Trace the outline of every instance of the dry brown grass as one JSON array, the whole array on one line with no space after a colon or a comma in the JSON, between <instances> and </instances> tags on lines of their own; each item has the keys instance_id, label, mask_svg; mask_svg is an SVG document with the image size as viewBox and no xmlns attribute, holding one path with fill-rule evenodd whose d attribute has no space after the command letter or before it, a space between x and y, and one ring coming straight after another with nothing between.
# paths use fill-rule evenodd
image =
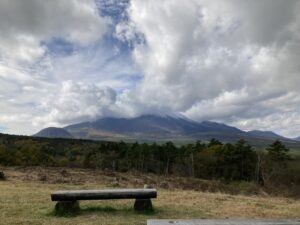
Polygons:
<instances>
[{"instance_id":1,"label":"dry brown grass","mask_svg":"<svg viewBox=\"0 0 300 225\"><path fill-rule=\"evenodd\" d=\"M100 183L107 186L134 187L141 187L145 184L149 184L158 188L173 190L191 190L209 192L220 192L232 194L260 194L265 195L266 193L258 186L253 183L243 182L231 183L227 184L220 181L211 181L199 179L182 177L167 177L150 174L139 173L137 172L122 173L107 171L85 169L73 168L54 168L32 167L27 167L23 168L17 167L5 167L5 173L9 178L11 180L55 184L59 184L63 183L80 185L83 184Z\"/></svg>"},{"instance_id":2,"label":"dry brown grass","mask_svg":"<svg viewBox=\"0 0 300 225\"><path fill-rule=\"evenodd\" d=\"M73 170L53 169L29 168L25 169L5 168L4 172L8 176L8 181L0 181L0 224L90 224L125 225L146 224L146 219L163 218L234 218L300 218L300 202L294 199L282 198L283 197L230 195L228 194L203 192L191 190L180 190L175 188L170 190L158 188L158 198L152 201L155 207L154 213L138 213L133 210L133 200L91 201L81 201L81 213L74 217L57 217L52 214L54 203L50 201L50 192L61 189L80 189L111 188L116 182L116 177L121 187L140 187L147 180L156 180L155 176L147 178L132 174L118 174L107 172L88 170Z\"/></svg>"}]
</instances>

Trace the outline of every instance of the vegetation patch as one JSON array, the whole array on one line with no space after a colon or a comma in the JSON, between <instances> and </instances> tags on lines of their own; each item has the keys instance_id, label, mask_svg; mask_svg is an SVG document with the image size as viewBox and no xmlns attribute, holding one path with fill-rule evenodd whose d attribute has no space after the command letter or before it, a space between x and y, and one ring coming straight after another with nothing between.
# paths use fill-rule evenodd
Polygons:
<instances>
[{"instance_id":1,"label":"vegetation patch","mask_svg":"<svg viewBox=\"0 0 300 225\"><path fill-rule=\"evenodd\" d=\"M5 175L3 171L0 171L0 180L6 180L6 179Z\"/></svg>"}]
</instances>

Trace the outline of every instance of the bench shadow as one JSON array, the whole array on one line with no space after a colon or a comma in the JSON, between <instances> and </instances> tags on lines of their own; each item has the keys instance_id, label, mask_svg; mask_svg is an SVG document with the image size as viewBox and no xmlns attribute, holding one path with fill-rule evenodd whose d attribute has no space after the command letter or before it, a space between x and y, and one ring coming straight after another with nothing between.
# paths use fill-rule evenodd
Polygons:
<instances>
[{"instance_id":1,"label":"bench shadow","mask_svg":"<svg viewBox=\"0 0 300 225\"><path fill-rule=\"evenodd\" d=\"M117 214L136 215L154 215L158 213L157 209L153 208L154 209L142 210L137 211L133 209L135 208L117 208L119 209L109 206L87 206L89 207L84 207L74 211L58 211L54 209L49 213L48 212L48 216L65 217L76 217L76 216L92 214L97 213L102 214L100 213L111 214Z\"/></svg>"},{"instance_id":2,"label":"bench shadow","mask_svg":"<svg viewBox=\"0 0 300 225\"><path fill-rule=\"evenodd\" d=\"M122 213L130 214L134 214L150 215L154 215L158 212L156 211L158 210L154 209L141 210L137 211L133 209L135 208L117 208L119 209L109 206L94 206L90 207L86 207L81 209L80 212L81 214L98 213L96 212L103 213L111 213L115 214L117 213L124 214Z\"/></svg>"}]
</instances>

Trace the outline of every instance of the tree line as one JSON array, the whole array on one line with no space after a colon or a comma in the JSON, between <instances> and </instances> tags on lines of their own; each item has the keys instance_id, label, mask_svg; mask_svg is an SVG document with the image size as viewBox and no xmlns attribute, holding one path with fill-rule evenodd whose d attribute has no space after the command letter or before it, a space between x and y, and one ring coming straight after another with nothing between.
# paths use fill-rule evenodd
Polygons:
<instances>
[{"instance_id":1,"label":"tree line","mask_svg":"<svg viewBox=\"0 0 300 225\"><path fill-rule=\"evenodd\" d=\"M300 184L299 172L294 167L290 168L289 165L295 165L294 160L299 164L299 159L294 159L289 156L289 150L278 139L263 151L256 151L253 147L243 140L233 143L223 143L215 139L207 143L199 141L185 145L177 146L172 142L167 142L163 144L134 143L78 140L68 139L52 139L28 137L5 135L0 135L0 164L4 166L40 166L73 167L92 168L96 169L118 171L122 172L135 171L158 174L168 176L183 176L207 179L219 179L227 181L254 181L262 185L266 182L275 181L295 182Z\"/></svg>"}]
</instances>

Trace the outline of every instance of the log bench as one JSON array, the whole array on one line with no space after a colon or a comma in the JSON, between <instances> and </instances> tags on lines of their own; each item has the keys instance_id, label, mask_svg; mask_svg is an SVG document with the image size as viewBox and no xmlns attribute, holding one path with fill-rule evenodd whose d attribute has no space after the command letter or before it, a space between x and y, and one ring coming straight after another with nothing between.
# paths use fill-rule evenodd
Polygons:
<instances>
[{"instance_id":1,"label":"log bench","mask_svg":"<svg viewBox=\"0 0 300 225\"><path fill-rule=\"evenodd\" d=\"M290 219L282 220L259 220L255 219L251 220L247 219L243 220L242 219L232 220L228 219L224 220L220 219L201 219L181 220L171 220L164 219L160 220L149 220L147 221L147 225L300 225L300 219L288 220Z\"/></svg>"},{"instance_id":2,"label":"log bench","mask_svg":"<svg viewBox=\"0 0 300 225\"><path fill-rule=\"evenodd\" d=\"M107 189L103 190L83 190L61 191L57 191L51 194L51 201L57 201L56 206L55 204L55 209L59 211L61 210L66 211L75 210L79 209L79 200L98 200L121 199L135 199L134 208L136 210L145 210L152 209L152 205L151 198L157 198L157 193L156 189Z\"/></svg>"}]
</instances>

